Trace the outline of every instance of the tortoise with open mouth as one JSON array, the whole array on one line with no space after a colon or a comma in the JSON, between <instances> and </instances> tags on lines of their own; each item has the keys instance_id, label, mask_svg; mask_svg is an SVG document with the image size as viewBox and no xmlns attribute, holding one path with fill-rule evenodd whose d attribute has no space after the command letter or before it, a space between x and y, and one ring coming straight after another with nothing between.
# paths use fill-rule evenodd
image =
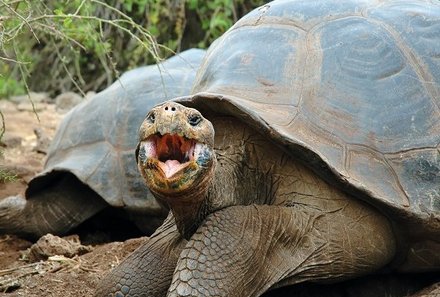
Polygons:
<instances>
[{"instance_id":1,"label":"tortoise with open mouth","mask_svg":"<svg viewBox=\"0 0 440 297\"><path fill-rule=\"evenodd\" d=\"M440 4L436 2L408 1L274 1L248 14L211 46L197 76L192 95L159 105L150 111L140 128L137 156L138 167L147 185L158 201L172 209L167 219L146 244L137 250L106 277L97 292L97 296L259 296L269 289L304 282L336 282L373 273L439 271L440 267L440 80Z\"/></svg>"}]
</instances>

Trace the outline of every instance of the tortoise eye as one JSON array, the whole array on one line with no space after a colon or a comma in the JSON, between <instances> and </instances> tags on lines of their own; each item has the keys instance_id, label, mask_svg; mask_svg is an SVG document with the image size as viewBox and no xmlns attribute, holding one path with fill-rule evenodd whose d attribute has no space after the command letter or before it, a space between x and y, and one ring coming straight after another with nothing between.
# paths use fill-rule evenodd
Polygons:
<instances>
[{"instance_id":1,"label":"tortoise eye","mask_svg":"<svg viewBox=\"0 0 440 297\"><path fill-rule=\"evenodd\" d=\"M146 121L147 119L150 123L154 123L155 119L155 114L154 112L150 112L146 117Z\"/></svg>"},{"instance_id":2,"label":"tortoise eye","mask_svg":"<svg viewBox=\"0 0 440 297\"><path fill-rule=\"evenodd\" d=\"M189 116L188 121L190 125L194 126L198 125L201 121L202 119L199 115L195 114Z\"/></svg>"}]
</instances>

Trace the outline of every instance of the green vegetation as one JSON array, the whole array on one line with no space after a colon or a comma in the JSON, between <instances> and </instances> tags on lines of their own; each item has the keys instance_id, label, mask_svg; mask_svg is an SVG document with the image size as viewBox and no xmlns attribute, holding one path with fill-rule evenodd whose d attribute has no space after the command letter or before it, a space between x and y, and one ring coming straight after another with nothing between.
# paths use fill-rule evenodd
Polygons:
<instances>
[{"instance_id":1,"label":"green vegetation","mask_svg":"<svg viewBox=\"0 0 440 297\"><path fill-rule=\"evenodd\" d=\"M0 168L0 183L11 182L16 181L18 179L17 175L13 173L6 170Z\"/></svg>"},{"instance_id":2,"label":"green vegetation","mask_svg":"<svg viewBox=\"0 0 440 297\"><path fill-rule=\"evenodd\" d=\"M260 0L210 0L206 1L194 0L181 1L177 0L66 0L62 1L52 0L43 1L21 0L0 0L0 98L24 93L29 90L49 92L54 95L68 90L83 92L91 90L98 91L109 85L122 72L128 69L162 60L177 52L192 47L206 47L229 28L238 18L264 2Z\"/></svg>"}]
</instances>

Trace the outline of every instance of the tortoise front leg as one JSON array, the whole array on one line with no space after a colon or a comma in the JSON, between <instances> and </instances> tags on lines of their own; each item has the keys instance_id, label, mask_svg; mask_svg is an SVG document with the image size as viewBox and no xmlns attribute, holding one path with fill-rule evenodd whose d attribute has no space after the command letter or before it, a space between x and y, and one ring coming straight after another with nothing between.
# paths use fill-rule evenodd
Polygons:
<instances>
[{"instance_id":1,"label":"tortoise front leg","mask_svg":"<svg viewBox=\"0 0 440 297\"><path fill-rule=\"evenodd\" d=\"M383 266L389 262L394 254L395 244L389 223L385 218L369 207L354 201L349 201L330 211L324 211L309 207L255 206L238 206L230 207L212 214L192 237L180 255L167 297L186 296L226 296L233 297L250 296L259 296L273 286L279 286L311 280L334 280L348 278L367 273Z\"/></svg>"},{"instance_id":2,"label":"tortoise front leg","mask_svg":"<svg viewBox=\"0 0 440 297\"><path fill-rule=\"evenodd\" d=\"M34 240L48 233L63 235L107 207L109 206L102 198L88 186L82 182L72 174L66 172L61 174L47 185L38 191L29 195L28 200L21 196L10 196L0 201L0 234L14 234Z\"/></svg>"},{"instance_id":3,"label":"tortoise front leg","mask_svg":"<svg viewBox=\"0 0 440 297\"><path fill-rule=\"evenodd\" d=\"M129 296L153 296L157 297L166 296L179 255L186 242L179 234L176 227L174 218L170 213L164 222L148 240L148 241L121 262L121 264L107 274L101 282L95 293L95 297L110 296L118 297Z\"/></svg>"}]
</instances>

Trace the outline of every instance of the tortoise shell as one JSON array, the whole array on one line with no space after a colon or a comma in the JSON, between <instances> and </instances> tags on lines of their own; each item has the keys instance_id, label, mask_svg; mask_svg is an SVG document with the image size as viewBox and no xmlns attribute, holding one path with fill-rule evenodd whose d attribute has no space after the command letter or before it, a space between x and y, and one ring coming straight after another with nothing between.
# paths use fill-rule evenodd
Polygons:
<instances>
[{"instance_id":1,"label":"tortoise shell","mask_svg":"<svg viewBox=\"0 0 440 297\"><path fill-rule=\"evenodd\" d=\"M417 223L418 227L440 234L440 2L434 1L309 1L274 1L255 10L243 18L210 47L195 80L192 96L178 99L184 104L233 115L247 122L301 159L318 174L371 203L393 217Z\"/></svg>"}]
</instances>

